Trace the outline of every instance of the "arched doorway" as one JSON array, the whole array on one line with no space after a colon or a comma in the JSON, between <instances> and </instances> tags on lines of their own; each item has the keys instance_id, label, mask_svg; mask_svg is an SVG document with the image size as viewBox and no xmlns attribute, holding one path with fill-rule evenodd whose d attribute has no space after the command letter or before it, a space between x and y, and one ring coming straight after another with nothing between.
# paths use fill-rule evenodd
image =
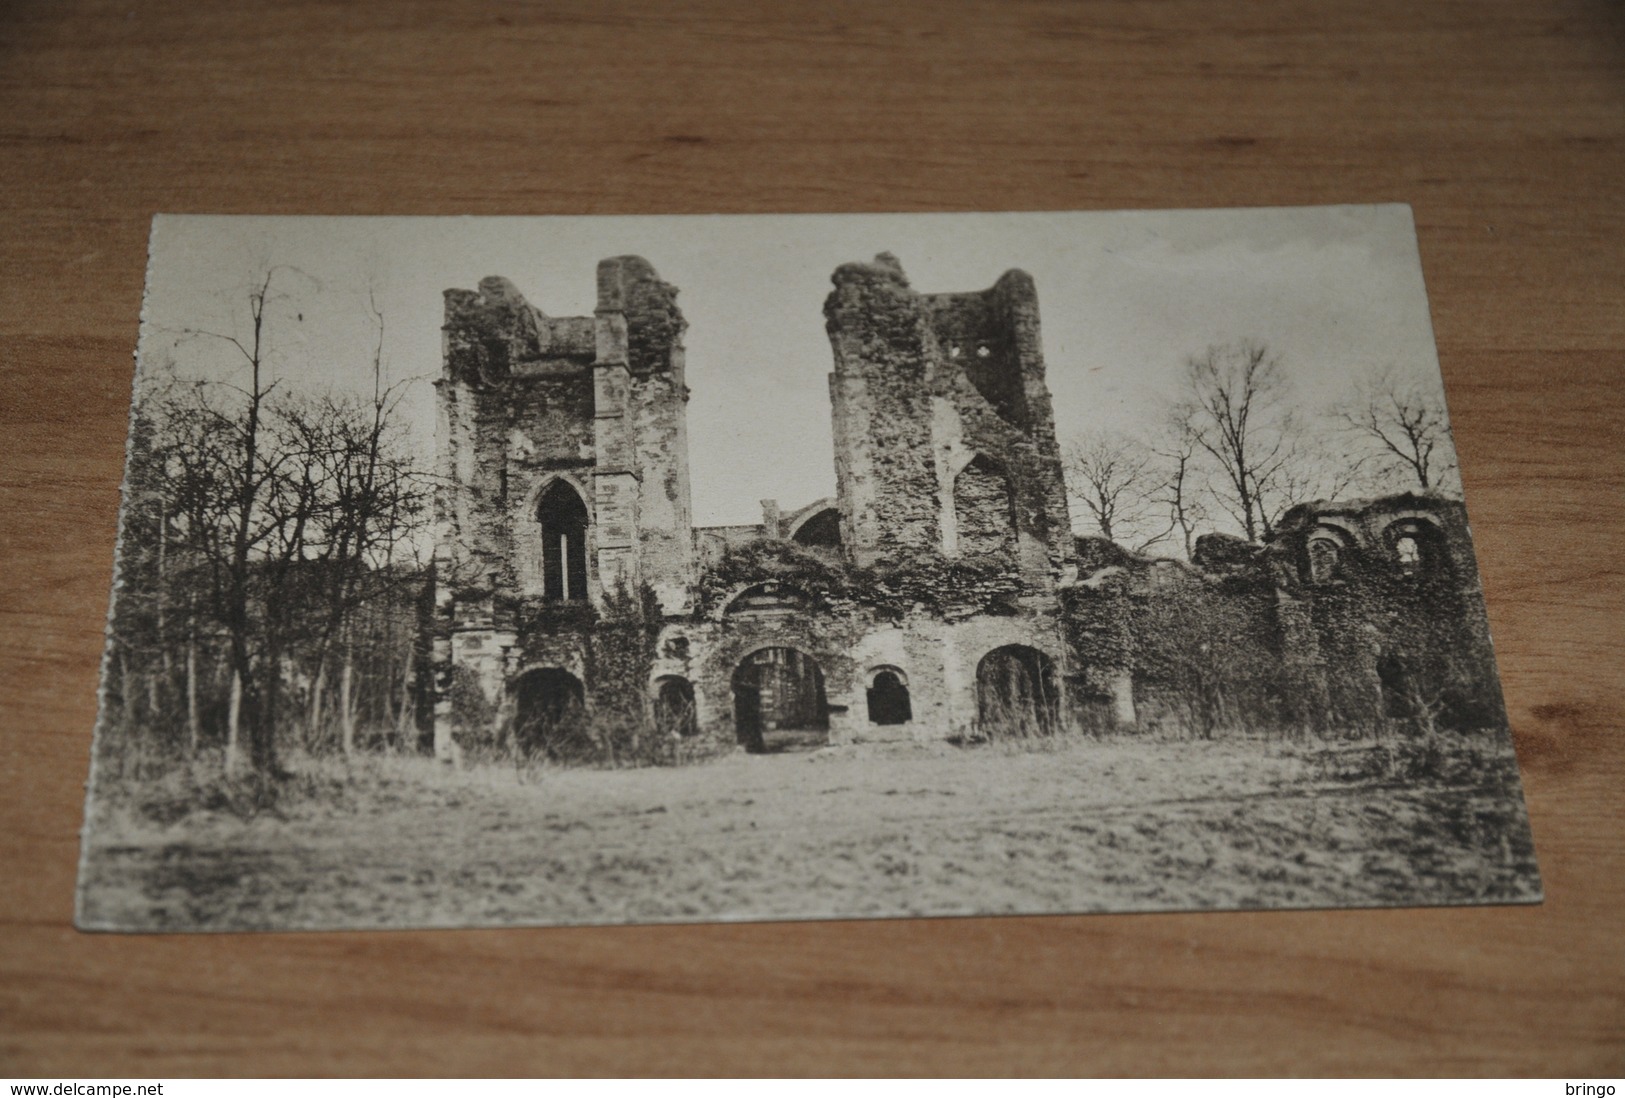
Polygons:
<instances>
[{"instance_id":1,"label":"arched doorway","mask_svg":"<svg viewBox=\"0 0 1625 1098\"><path fill-rule=\"evenodd\" d=\"M732 677L735 722L738 741L753 752L774 752L815 748L828 743L828 711L822 670L812 657L791 647L768 647L749 654L737 667Z\"/></svg>"},{"instance_id":2,"label":"arched doorway","mask_svg":"<svg viewBox=\"0 0 1625 1098\"><path fill-rule=\"evenodd\" d=\"M654 715L656 727L664 734L684 738L694 735L697 730L695 699L692 685L688 680L678 676L664 676L656 681L654 704Z\"/></svg>"},{"instance_id":3,"label":"arched doorway","mask_svg":"<svg viewBox=\"0 0 1625 1098\"><path fill-rule=\"evenodd\" d=\"M582 601L588 598L588 566L586 548L586 534L589 522L588 511L582 498L568 482L558 478L550 485L538 500L537 515L542 537L544 594L548 600L567 601Z\"/></svg>"},{"instance_id":4,"label":"arched doorway","mask_svg":"<svg viewBox=\"0 0 1625 1098\"><path fill-rule=\"evenodd\" d=\"M559 668L537 668L526 672L517 678L511 686L514 697L513 741L516 748L525 757L543 756L552 759L566 759L580 756L592 748L585 715L583 685L575 676Z\"/></svg>"},{"instance_id":5,"label":"arched doorway","mask_svg":"<svg viewBox=\"0 0 1625 1098\"><path fill-rule=\"evenodd\" d=\"M912 719L911 703L908 688L902 672L892 668L882 668L873 673L871 683L866 692L868 718L871 723L878 725L898 725L906 723Z\"/></svg>"},{"instance_id":6,"label":"arched doorway","mask_svg":"<svg viewBox=\"0 0 1625 1098\"><path fill-rule=\"evenodd\" d=\"M1050 734L1056 730L1058 722L1058 685L1053 661L1041 651L1026 645L1007 645L989 652L980 662L977 669L978 729L984 738L1011 738Z\"/></svg>"}]
</instances>

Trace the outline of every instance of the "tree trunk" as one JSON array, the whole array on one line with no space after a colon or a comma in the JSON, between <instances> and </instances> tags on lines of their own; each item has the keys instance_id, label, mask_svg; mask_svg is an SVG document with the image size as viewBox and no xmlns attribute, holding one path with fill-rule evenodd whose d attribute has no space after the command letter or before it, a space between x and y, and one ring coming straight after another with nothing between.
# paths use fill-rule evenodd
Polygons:
<instances>
[{"instance_id":1,"label":"tree trunk","mask_svg":"<svg viewBox=\"0 0 1625 1098\"><path fill-rule=\"evenodd\" d=\"M281 699L281 651L277 648L270 648L267 653L266 664L267 669L263 691L254 691L252 681L245 681L245 700L247 704L250 757L255 771L262 779L275 780L283 776L279 762L276 740L276 731Z\"/></svg>"},{"instance_id":2,"label":"tree trunk","mask_svg":"<svg viewBox=\"0 0 1625 1098\"><path fill-rule=\"evenodd\" d=\"M343 754L348 758L354 754L355 744L355 713L352 695L353 669L354 659L352 647L346 644L341 674L339 703Z\"/></svg>"},{"instance_id":3,"label":"tree trunk","mask_svg":"<svg viewBox=\"0 0 1625 1098\"><path fill-rule=\"evenodd\" d=\"M325 741L322 725L327 662L324 657L320 662L313 687L310 701L307 734L307 741L313 748Z\"/></svg>"},{"instance_id":4,"label":"tree trunk","mask_svg":"<svg viewBox=\"0 0 1625 1098\"><path fill-rule=\"evenodd\" d=\"M405 646L406 652L402 673L399 706L396 723L396 737L399 749L403 752L407 750L413 715L412 689L415 665L415 645L410 636Z\"/></svg>"},{"instance_id":5,"label":"tree trunk","mask_svg":"<svg viewBox=\"0 0 1625 1098\"><path fill-rule=\"evenodd\" d=\"M225 756L225 769L228 774L235 774L240 770L242 763L240 741L240 719L242 703L242 680L237 670L233 669L231 679L228 713L227 737Z\"/></svg>"},{"instance_id":6,"label":"tree trunk","mask_svg":"<svg viewBox=\"0 0 1625 1098\"><path fill-rule=\"evenodd\" d=\"M159 497L158 538L156 565L155 596L156 626L161 666L167 681L172 672L173 664L168 641L166 596L167 592L167 534L168 524L167 501L161 493Z\"/></svg>"},{"instance_id":7,"label":"tree trunk","mask_svg":"<svg viewBox=\"0 0 1625 1098\"><path fill-rule=\"evenodd\" d=\"M187 646L185 668L186 682L188 752L190 757L195 757L199 747L199 720L196 663L196 649L195 638L189 637Z\"/></svg>"}]
</instances>

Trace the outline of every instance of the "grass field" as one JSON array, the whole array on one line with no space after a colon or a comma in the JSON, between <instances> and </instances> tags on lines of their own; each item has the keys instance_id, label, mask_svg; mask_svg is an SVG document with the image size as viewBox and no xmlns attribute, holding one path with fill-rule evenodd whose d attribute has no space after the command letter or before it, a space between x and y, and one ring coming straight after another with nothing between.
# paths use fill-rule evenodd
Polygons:
<instances>
[{"instance_id":1,"label":"grass field","mask_svg":"<svg viewBox=\"0 0 1625 1098\"><path fill-rule=\"evenodd\" d=\"M98 797L87 834L79 922L84 929L215 930L594 923L1530 901L1540 893L1512 755L1476 747L1432 762L1417 779L1373 746L1332 749L1259 742L1155 742L1075 739L1034 750L937 744L868 745L765 756L733 755L676 770L453 770L421 757L302 763L304 794L251 818L201 805L198 790L175 776Z\"/></svg>"}]
</instances>

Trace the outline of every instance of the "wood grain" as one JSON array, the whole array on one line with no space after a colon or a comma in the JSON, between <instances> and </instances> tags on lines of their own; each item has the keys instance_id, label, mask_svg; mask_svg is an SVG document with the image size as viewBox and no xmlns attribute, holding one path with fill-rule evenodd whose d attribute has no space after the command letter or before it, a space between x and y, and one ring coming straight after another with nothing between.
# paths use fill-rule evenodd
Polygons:
<instances>
[{"instance_id":1,"label":"wood grain","mask_svg":"<svg viewBox=\"0 0 1625 1098\"><path fill-rule=\"evenodd\" d=\"M71 1076L245 1073L1395 1073L1591 1075L1625 1072L1625 730L1620 632L1625 498L1625 11L1600 0L1425 3L726 3L81 4L12 2L0 18L0 552L0 1074ZM1375 202L1414 204L1474 527L1549 900L1540 908L1012 919L494 932L178 937L81 936L69 919L149 217L155 212L398 213L696 212L1115 208Z\"/></svg>"}]
</instances>

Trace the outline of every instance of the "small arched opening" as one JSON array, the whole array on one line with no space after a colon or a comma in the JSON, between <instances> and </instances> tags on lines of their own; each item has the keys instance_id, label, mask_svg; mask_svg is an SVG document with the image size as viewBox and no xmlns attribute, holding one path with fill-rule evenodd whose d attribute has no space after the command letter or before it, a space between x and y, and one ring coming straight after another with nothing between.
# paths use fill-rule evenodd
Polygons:
<instances>
[{"instance_id":1,"label":"small arched opening","mask_svg":"<svg viewBox=\"0 0 1625 1098\"><path fill-rule=\"evenodd\" d=\"M954 481L954 503L959 554L969 556L1006 555L1014 549L1016 528L1013 498L1008 477L999 464L978 453L960 472Z\"/></svg>"},{"instance_id":2,"label":"small arched opening","mask_svg":"<svg viewBox=\"0 0 1625 1098\"><path fill-rule=\"evenodd\" d=\"M1377 659L1376 670L1381 694L1382 714L1389 721L1409 721L1414 714L1413 700L1412 677L1410 670L1400 658L1392 653L1384 653Z\"/></svg>"},{"instance_id":3,"label":"small arched opening","mask_svg":"<svg viewBox=\"0 0 1625 1098\"><path fill-rule=\"evenodd\" d=\"M1402 570L1408 573L1412 573L1420 570L1422 559L1420 543L1415 536L1407 533L1396 537L1394 547L1396 557Z\"/></svg>"},{"instance_id":4,"label":"small arched opening","mask_svg":"<svg viewBox=\"0 0 1625 1098\"><path fill-rule=\"evenodd\" d=\"M697 730L695 699L692 684L686 679L679 676L663 676L656 681L653 707L656 727L663 734L679 738L693 737Z\"/></svg>"},{"instance_id":5,"label":"small arched opening","mask_svg":"<svg viewBox=\"0 0 1625 1098\"><path fill-rule=\"evenodd\" d=\"M591 748L585 715L583 685L575 676L560 668L538 668L525 672L512 683L514 706L513 740L518 751L527 757L544 756L553 760L579 756Z\"/></svg>"},{"instance_id":6,"label":"small arched opening","mask_svg":"<svg viewBox=\"0 0 1625 1098\"><path fill-rule=\"evenodd\" d=\"M558 601L582 601L588 597L587 531L589 519L585 501L567 481L558 478L540 496L537 507L537 518L540 527L543 553L543 592L546 599Z\"/></svg>"},{"instance_id":7,"label":"small arched opening","mask_svg":"<svg viewBox=\"0 0 1625 1098\"><path fill-rule=\"evenodd\" d=\"M777 752L818 747L828 744L828 712L823 673L816 660L797 649L786 647L768 647L749 654L735 669L732 682L737 741L753 752Z\"/></svg>"},{"instance_id":8,"label":"small arched opening","mask_svg":"<svg viewBox=\"0 0 1625 1098\"><path fill-rule=\"evenodd\" d=\"M1385 528L1384 537L1393 565L1400 575L1409 578L1442 574L1448 570L1448 556L1439 530L1431 522L1415 519L1402 519Z\"/></svg>"},{"instance_id":9,"label":"small arched opening","mask_svg":"<svg viewBox=\"0 0 1625 1098\"><path fill-rule=\"evenodd\" d=\"M1307 548L1307 553L1311 582L1318 585L1331 583L1340 578L1342 546L1335 539L1317 536L1310 539Z\"/></svg>"},{"instance_id":10,"label":"small arched opening","mask_svg":"<svg viewBox=\"0 0 1625 1098\"><path fill-rule=\"evenodd\" d=\"M842 545L839 510L831 507L816 512L802 522L796 528L791 536L793 541L804 546L839 551Z\"/></svg>"},{"instance_id":11,"label":"small arched opening","mask_svg":"<svg viewBox=\"0 0 1625 1098\"><path fill-rule=\"evenodd\" d=\"M1030 737L1055 732L1058 722L1058 684L1053 660L1041 651L1026 645L1007 645L989 652L980 662L977 669L978 726L981 736L989 739Z\"/></svg>"},{"instance_id":12,"label":"small arched opening","mask_svg":"<svg viewBox=\"0 0 1625 1098\"><path fill-rule=\"evenodd\" d=\"M868 719L874 725L899 725L908 723L912 718L911 702L906 678L902 672L896 668L884 667L873 672L866 693Z\"/></svg>"},{"instance_id":13,"label":"small arched opening","mask_svg":"<svg viewBox=\"0 0 1625 1098\"><path fill-rule=\"evenodd\" d=\"M1305 582L1319 586L1335 584L1348 580L1355 558L1354 541L1347 531L1332 525L1320 525L1310 530L1301 546L1300 573Z\"/></svg>"}]
</instances>

